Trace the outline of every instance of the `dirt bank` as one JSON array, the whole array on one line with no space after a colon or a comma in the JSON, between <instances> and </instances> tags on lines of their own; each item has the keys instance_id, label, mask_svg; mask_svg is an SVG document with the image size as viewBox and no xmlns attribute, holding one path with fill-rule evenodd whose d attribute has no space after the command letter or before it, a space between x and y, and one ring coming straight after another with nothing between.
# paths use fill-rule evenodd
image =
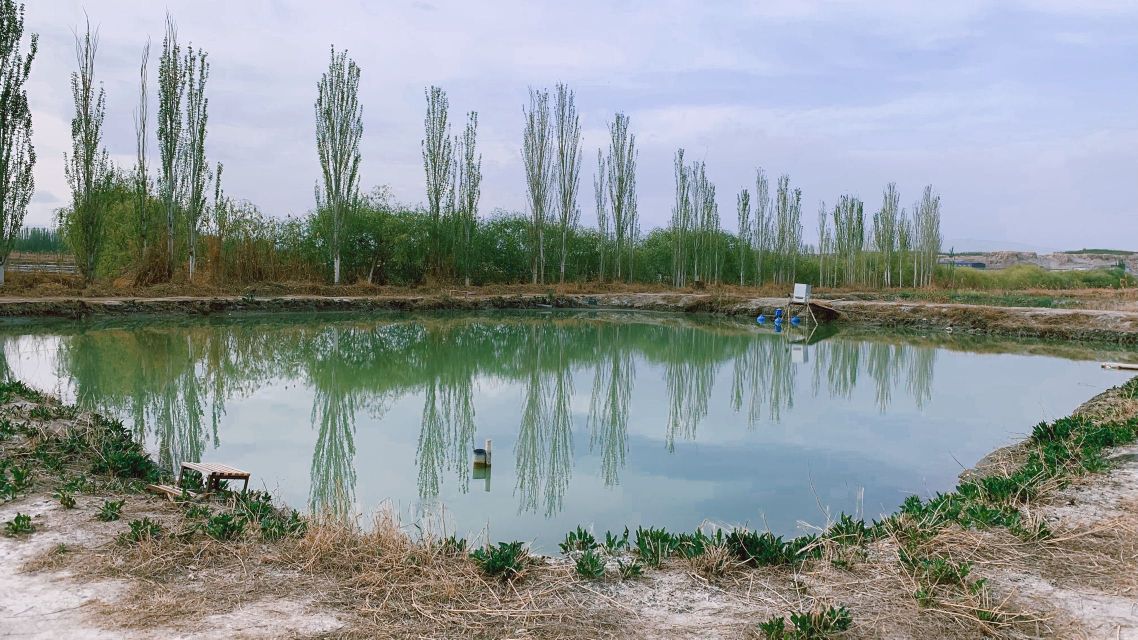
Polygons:
<instances>
[{"instance_id":1,"label":"dirt bank","mask_svg":"<svg viewBox=\"0 0 1138 640\"><path fill-rule=\"evenodd\" d=\"M79 319L92 316L145 314L210 314L240 312L386 311L527 309L540 308L614 309L709 313L753 317L786 304L784 298L759 298L707 293L487 294L458 292L451 294L348 296L337 297L308 295L127 298L0 298L0 317L17 318L58 317ZM1079 309L1057 309L909 302L850 300L821 301L835 312L832 319L841 324L866 327L889 327L1056 340L1078 340L1129 346L1138 344L1138 311Z\"/></svg>"}]
</instances>

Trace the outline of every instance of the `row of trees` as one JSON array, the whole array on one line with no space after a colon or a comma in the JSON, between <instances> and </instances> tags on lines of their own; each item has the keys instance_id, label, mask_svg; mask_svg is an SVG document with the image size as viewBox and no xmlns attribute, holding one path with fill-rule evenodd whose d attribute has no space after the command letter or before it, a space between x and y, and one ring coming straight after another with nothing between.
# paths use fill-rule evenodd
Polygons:
<instances>
[{"instance_id":1,"label":"row of trees","mask_svg":"<svg viewBox=\"0 0 1138 640\"><path fill-rule=\"evenodd\" d=\"M180 44L175 22L168 17L158 66L157 132L150 140L149 42L142 51L138 106L134 115L137 155L134 168L114 167L103 142L106 96L95 76L99 34L89 26L75 40L77 70L72 75L72 149L65 160L72 205L60 212L60 228L85 279L132 274L140 284L168 280L182 274L192 283L204 258L213 282L306 277L403 283L462 281L466 283L587 280L654 281L682 286L735 280L740 284L807 280L826 285L891 286L930 284L940 247L940 199L929 186L910 214L901 208L895 185L887 187L881 208L867 224L860 199L844 195L832 210L821 207L817 247L803 243L802 192L783 174L773 186L764 170L757 170L753 193L746 187L737 196L738 234L723 231L716 190L703 161L686 162L683 148L675 153L675 199L668 227L641 236L637 197L637 144L628 115L618 112L609 123L607 147L597 148L593 187L596 228L582 226L579 193L584 152L574 91L562 83L551 91L531 88L523 113L521 153L526 183L526 215L479 216L482 172L477 143L478 113L469 110L461 135L452 132L448 96L441 87L427 87L422 152L426 192L426 208L401 206L383 189L364 195L360 182L363 109L359 95L361 69L347 52L332 48L328 68L317 83L315 110L317 155L321 168L313 211L297 220L265 217L253 204L228 198L222 186L223 166L206 161L209 60L205 51ZM4 225L0 239L0 275L34 188L31 119L23 86L36 50L35 36L23 54L23 9L11 0L0 0L0 84L0 214ZM160 166L156 176L150 174L149 148L156 141ZM523 276L515 265L517 252L524 252L528 268Z\"/></svg>"}]
</instances>

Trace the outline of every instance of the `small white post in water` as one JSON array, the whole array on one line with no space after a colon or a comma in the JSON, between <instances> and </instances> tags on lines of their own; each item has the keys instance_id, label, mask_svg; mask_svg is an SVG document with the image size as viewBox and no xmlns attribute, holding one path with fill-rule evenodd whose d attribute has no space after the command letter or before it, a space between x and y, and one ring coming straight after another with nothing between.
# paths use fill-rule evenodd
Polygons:
<instances>
[{"instance_id":1,"label":"small white post in water","mask_svg":"<svg viewBox=\"0 0 1138 640\"><path fill-rule=\"evenodd\" d=\"M491 466L491 440L487 439L485 442L485 448L474 448L474 467L487 467Z\"/></svg>"}]
</instances>

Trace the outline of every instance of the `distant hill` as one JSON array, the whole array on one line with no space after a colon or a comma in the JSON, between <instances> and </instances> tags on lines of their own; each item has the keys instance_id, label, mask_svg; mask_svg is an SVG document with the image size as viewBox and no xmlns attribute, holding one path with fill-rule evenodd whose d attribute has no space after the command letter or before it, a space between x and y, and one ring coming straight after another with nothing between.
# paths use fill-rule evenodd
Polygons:
<instances>
[{"instance_id":1,"label":"distant hill","mask_svg":"<svg viewBox=\"0 0 1138 640\"><path fill-rule=\"evenodd\" d=\"M1081 250L1064 251L1060 253L1075 255L1092 254L1127 256L1132 255L1138 252L1114 249L1079 249Z\"/></svg>"}]
</instances>

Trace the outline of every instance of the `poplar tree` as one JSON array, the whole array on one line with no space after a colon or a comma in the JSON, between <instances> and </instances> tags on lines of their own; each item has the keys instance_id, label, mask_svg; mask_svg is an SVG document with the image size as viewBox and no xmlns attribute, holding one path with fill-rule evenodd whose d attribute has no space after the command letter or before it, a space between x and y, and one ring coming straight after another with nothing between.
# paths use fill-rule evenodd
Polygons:
<instances>
[{"instance_id":1,"label":"poplar tree","mask_svg":"<svg viewBox=\"0 0 1138 640\"><path fill-rule=\"evenodd\" d=\"M633 275L632 270L635 241L639 230L636 188L636 167L637 153L635 145L635 135L629 131L629 117L619 111L610 125L610 144L606 162L609 203L613 218L613 225L615 236L615 277L619 280L622 274L623 263L627 263L628 278L631 283Z\"/></svg>"},{"instance_id":2,"label":"poplar tree","mask_svg":"<svg viewBox=\"0 0 1138 640\"><path fill-rule=\"evenodd\" d=\"M481 155L477 153L476 145L478 120L477 112L468 112L468 120L459 147L457 188L459 201L456 219L456 254L466 286L471 286L471 272L474 261L473 249L474 245L473 238L477 228L477 210L480 197L481 174Z\"/></svg>"},{"instance_id":3,"label":"poplar tree","mask_svg":"<svg viewBox=\"0 0 1138 640\"><path fill-rule=\"evenodd\" d=\"M537 91L531 88L529 92L529 109L522 107L525 120L522 149L526 175L529 208L531 216L530 224L531 260L532 284L544 283L545 258L544 253L544 231L550 201L551 181L553 171L552 126L550 119L549 94L544 90Z\"/></svg>"},{"instance_id":4,"label":"poplar tree","mask_svg":"<svg viewBox=\"0 0 1138 640\"><path fill-rule=\"evenodd\" d=\"M739 282L740 286L744 285L745 273L751 237L751 218L750 193L748 189L743 188L737 197L738 233L738 244Z\"/></svg>"},{"instance_id":5,"label":"poplar tree","mask_svg":"<svg viewBox=\"0 0 1138 640\"><path fill-rule=\"evenodd\" d=\"M883 201L881 209L875 213L873 220L873 243L878 259L878 269L881 273L881 284L888 289L892 284L892 266L897 239L897 233L899 206L899 194L894 183L889 183L883 193Z\"/></svg>"},{"instance_id":6,"label":"poplar tree","mask_svg":"<svg viewBox=\"0 0 1138 640\"><path fill-rule=\"evenodd\" d=\"M3 285L8 257L22 227L27 208L34 191L33 169L36 159L32 138L32 117L28 104L25 86L38 45L38 34L30 34L28 52L23 54L20 47L24 32L24 5L18 5L12 0L0 0L0 285Z\"/></svg>"},{"instance_id":7,"label":"poplar tree","mask_svg":"<svg viewBox=\"0 0 1138 640\"><path fill-rule=\"evenodd\" d=\"M318 94L315 104L317 152L322 171L323 190L318 186L315 192L317 207L327 218L326 232L333 263L333 283L340 284L341 243L345 222L354 212L359 203L359 174L360 156L359 145L362 134L362 108L358 95L360 70L355 61L348 58L347 50L337 53L333 45L328 69L317 84Z\"/></svg>"},{"instance_id":8,"label":"poplar tree","mask_svg":"<svg viewBox=\"0 0 1138 640\"><path fill-rule=\"evenodd\" d=\"M171 16L167 15L166 30L159 65L159 103L157 136L159 145L161 168L159 187L166 219L166 235L167 245L166 266L167 278L173 275L175 261L175 222L182 200L185 179L183 174L184 152L182 105L185 94L187 82L177 38L177 28Z\"/></svg>"},{"instance_id":9,"label":"poplar tree","mask_svg":"<svg viewBox=\"0 0 1138 640\"><path fill-rule=\"evenodd\" d=\"M435 85L425 90L427 110L424 122L424 138L421 143L422 155L426 179L426 190L430 223L429 231L428 266L435 277L441 277L443 270L443 240L442 201L454 187L454 149L448 122L448 99L445 91Z\"/></svg>"},{"instance_id":10,"label":"poplar tree","mask_svg":"<svg viewBox=\"0 0 1138 640\"><path fill-rule=\"evenodd\" d=\"M611 222L607 211L606 194L606 168L602 150L598 148L597 153L597 166L593 180L595 207L598 227L599 245L598 281L604 282L605 276L605 258L611 239Z\"/></svg>"},{"instance_id":11,"label":"poplar tree","mask_svg":"<svg viewBox=\"0 0 1138 640\"><path fill-rule=\"evenodd\" d=\"M148 81L147 74L150 51L149 39L144 48L140 66L139 103L134 113L137 158L134 177L135 219L137 238L138 264L142 265L145 258L151 233L151 218L148 204L149 192L148 157L147 151L148 137Z\"/></svg>"},{"instance_id":12,"label":"poplar tree","mask_svg":"<svg viewBox=\"0 0 1138 640\"><path fill-rule=\"evenodd\" d=\"M690 172L684 161L684 149L680 148L676 150L674 162L675 196L672 212L671 226L673 247L673 284L678 287L685 287L687 280L687 262L688 244L692 221L692 206L690 198Z\"/></svg>"},{"instance_id":13,"label":"poplar tree","mask_svg":"<svg viewBox=\"0 0 1138 640\"><path fill-rule=\"evenodd\" d=\"M773 232L771 220L771 201L769 193L769 181L763 169L759 168L756 172L754 237L756 270L756 280L758 285L762 285L764 281L764 266L771 248L771 239Z\"/></svg>"},{"instance_id":14,"label":"poplar tree","mask_svg":"<svg viewBox=\"0 0 1138 640\"><path fill-rule=\"evenodd\" d=\"M65 173L72 190L72 210L68 220L69 232L78 267L86 283L90 283L93 279L103 241L103 229L106 219L106 197L112 177L112 169L106 149L102 146L102 127L105 115L105 91L101 85L96 87L94 78L95 58L98 46L98 32L93 33L88 22L85 35L75 35L75 48L78 70L71 75L71 85L75 111L71 124L72 152L69 158L65 153Z\"/></svg>"},{"instance_id":15,"label":"poplar tree","mask_svg":"<svg viewBox=\"0 0 1138 640\"><path fill-rule=\"evenodd\" d=\"M575 230L580 218L580 209L577 201L580 178L580 167L582 158L580 120L575 106L574 93L565 84L557 84L554 112L556 148L556 162L555 166L560 244L560 269L559 282L564 284L569 239Z\"/></svg>"},{"instance_id":16,"label":"poplar tree","mask_svg":"<svg viewBox=\"0 0 1138 640\"><path fill-rule=\"evenodd\" d=\"M187 82L185 121L186 140L184 150L186 155L184 168L188 187L186 212L187 216L188 278L192 282L196 269L198 235L205 215L205 206L210 176L205 154L208 114L208 98L204 95L209 69L206 52L200 49L195 51L191 45L187 50L184 65Z\"/></svg>"}]
</instances>

